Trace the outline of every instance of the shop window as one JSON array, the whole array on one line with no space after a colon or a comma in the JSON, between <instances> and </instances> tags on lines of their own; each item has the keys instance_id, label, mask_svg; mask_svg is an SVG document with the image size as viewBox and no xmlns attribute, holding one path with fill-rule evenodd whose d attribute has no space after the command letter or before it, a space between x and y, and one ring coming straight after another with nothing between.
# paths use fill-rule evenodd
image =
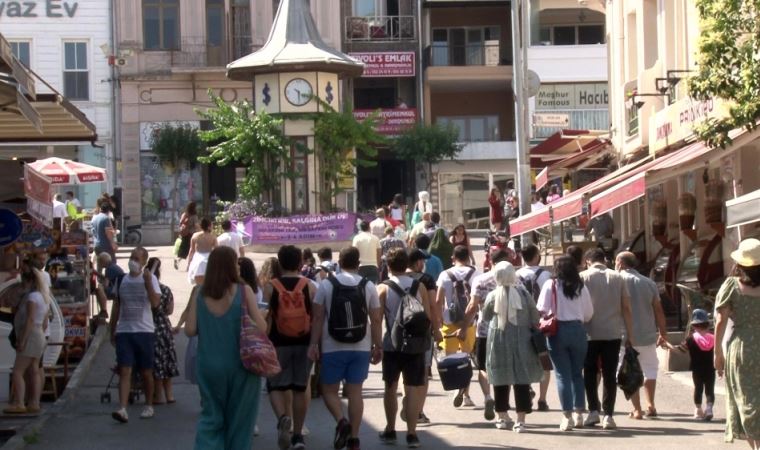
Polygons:
<instances>
[{"instance_id":1,"label":"shop window","mask_svg":"<svg viewBox=\"0 0 760 450\"><path fill-rule=\"evenodd\" d=\"M27 41L11 41L10 44L13 55L23 64L27 67L31 67L30 60L31 62L30 51L31 44Z\"/></svg>"},{"instance_id":2,"label":"shop window","mask_svg":"<svg viewBox=\"0 0 760 450\"><path fill-rule=\"evenodd\" d=\"M170 225L174 214L176 224L178 224L180 215L189 201L195 201L202 205L203 199L202 168L197 164L193 169L186 165L176 168L161 163L156 156L144 153L140 156L141 176L141 197L142 223L149 225Z\"/></svg>"},{"instance_id":3,"label":"shop window","mask_svg":"<svg viewBox=\"0 0 760 450\"><path fill-rule=\"evenodd\" d=\"M143 0L143 23L144 45L144 50L177 50L180 48L179 41L180 34L179 7L180 9L179 0Z\"/></svg>"},{"instance_id":4,"label":"shop window","mask_svg":"<svg viewBox=\"0 0 760 450\"><path fill-rule=\"evenodd\" d=\"M64 85L63 94L71 100L89 100L89 74L87 54L87 42L64 42L64 62L63 79Z\"/></svg>"},{"instance_id":5,"label":"shop window","mask_svg":"<svg viewBox=\"0 0 760 450\"><path fill-rule=\"evenodd\" d=\"M496 114L491 116L463 116L459 117L447 116L442 116L437 118L437 123L443 126L453 126L459 130L459 140L462 142L475 142L500 141L499 128L499 120Z\"/></svg>"}]
</instances>

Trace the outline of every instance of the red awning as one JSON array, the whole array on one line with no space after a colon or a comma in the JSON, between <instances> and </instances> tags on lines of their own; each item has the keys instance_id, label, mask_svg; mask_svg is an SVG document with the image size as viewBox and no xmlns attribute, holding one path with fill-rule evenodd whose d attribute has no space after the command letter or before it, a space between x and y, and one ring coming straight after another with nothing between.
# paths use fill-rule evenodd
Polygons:
<instances>
[{"instance_id":1,"label":"red awning","mask_svg":"<svg viewBox=\"0 0 760 450\"><path fill-rule=\"evenodd\" d=\"M604 141L597 136L605 133L600 131L580 130L563 130L552 135L537 145L530 149L530 160L531 168L536 169L541 169L551 165L559 160L563 160L569 156L575 156L598 145Z\"/></svg>"},{"instance_id":2,"label":"red awning","mask_svg":"<svg viewBox=\"0 0 760 450\"><path fill-rule=\"evenodd\" d=\"M590 200L591 217L595 217L646 195L646 181L644 173L640 173L619 184L617 184L612 188L597 195Z\"/></svg>"},{"instance_id":3,"label":"red awning","mask_svg":"<svg viewBox=\"0 0 760 450\"><path fill-rule=\"evenodd\" d=\"M515 220L510 222L510 235L519 235L545 227L550 223L550 214L549 207L541 210L529 213L521 216Z\"/></svg>"}]
</instances>

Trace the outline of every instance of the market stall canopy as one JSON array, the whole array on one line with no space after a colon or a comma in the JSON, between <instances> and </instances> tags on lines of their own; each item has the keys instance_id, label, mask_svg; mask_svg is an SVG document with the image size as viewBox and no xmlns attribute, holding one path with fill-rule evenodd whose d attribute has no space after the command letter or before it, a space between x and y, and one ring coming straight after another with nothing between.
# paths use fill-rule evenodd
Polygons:
<instances>
[{"instance_id":1,"label":"market stall canopy","mask_svg":"<svg viewBox=\"0 0 760 450\"><path fill-rule=\"evenodd\" d=\"M51 179L51 184L66 185L75 185L106 182L106 174L105 169L78 162L56 157L52 157L33 162L28 164L31 169Z\"/></svg>"},{"instance_id":2,"label":"market stall canopy","mask_svg":"<svg viewBox=\"0 0 760 450\"><path fill-rule=\"evenodd\" d=\"M252 80L255 74L310 70L336 73L340 75L357 76L362 74L364 67L363 63L327 45L320 36L311 14L308 0L281 0L267 43L260 49L227 65L227 77L234 80Z\"/></svg>"},{"instance_id":3,"label":"market stall canopy","mask_svg":"<svg viewBox=\"0 0 760 450\"><path fill-rule=\"evenodd\" d=\"M725 202L726 208L727 227L733 227L740 226L760 221L760 189Z\"/></svg>"},{"instance_id":4,"label":"market stall canopy","mask_svg":"<svg viewBox=\"0 0 760 450\"><path fill-rule=\"evenodd\" d=\"M531 168L537 169L541 169L561 160L597 146L604 142L603 136L608 134L608 131L590 130L576 130L567 129L558 132L550 136L537 145L530 149L530 158Z\"/></svg>"}]
</instances>

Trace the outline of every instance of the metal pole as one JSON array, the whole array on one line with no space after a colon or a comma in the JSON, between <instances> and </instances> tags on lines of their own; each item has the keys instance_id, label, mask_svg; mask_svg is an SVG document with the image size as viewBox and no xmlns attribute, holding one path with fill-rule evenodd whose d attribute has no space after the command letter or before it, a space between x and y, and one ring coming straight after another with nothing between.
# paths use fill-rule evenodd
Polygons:
<instances>
[{"instance_id":1,"label":"metal pole","mask_svg":"<svg viewBox=\"0 0 760 450\"><path fill-rule=\"evenodd\" d=\"M511 5L513 48L514 59L513 64L513 69L515 108L517 176L517 189L521 215L530 213L530 203L531 184L528 133L528 94L526 82L527 76L527 37L529 33L526 21L527 16L527 0L512 0ZM532 239L529 234L523 234L522 239L523 245L531 243Z\"/></svg>"}]
</instances>

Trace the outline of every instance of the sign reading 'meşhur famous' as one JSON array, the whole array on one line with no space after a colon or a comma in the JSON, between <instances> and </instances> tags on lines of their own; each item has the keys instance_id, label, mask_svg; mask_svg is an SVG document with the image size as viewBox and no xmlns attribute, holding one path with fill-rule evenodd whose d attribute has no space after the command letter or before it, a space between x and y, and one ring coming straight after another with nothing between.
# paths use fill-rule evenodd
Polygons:
<instances>
[{"instance_id":1,"label":"sign reading 'me\u015fhur famous'","mask_svg":"<svg viewBox=\"0 0 760 450\"><path fill-rule=\"evenodd\" d=\"M39 17L58 18L73 18L79 8L79 3L75 1L54 0L18 1L4 1L0 0L0 18L35 18Z\"/></svg>"}]
</instances>

